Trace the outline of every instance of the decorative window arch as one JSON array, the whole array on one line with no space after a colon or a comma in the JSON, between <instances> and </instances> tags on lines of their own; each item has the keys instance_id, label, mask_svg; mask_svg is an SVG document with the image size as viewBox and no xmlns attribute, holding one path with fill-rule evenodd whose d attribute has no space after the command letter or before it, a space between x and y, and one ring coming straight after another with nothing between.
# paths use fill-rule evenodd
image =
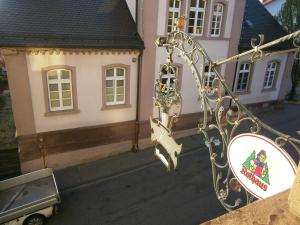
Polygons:
<instances>
[{"instance_id":1,"label":"decorative window arch","mask_svg":"<svg viewBox=\"0 0 300 225\"><path fill-rule=\"evenodd\" d=\"M174 83L175 78L177 78L177 80L178 88L181 89L182 81L183 65L178 63L172 63L172 67L173 67L176 74L171 73L163 70L163 65L160 66L162 74L162 82L165 82L168 86L172 86Z\"/></svg>"},{"instance_id":2,"label":"decorative window arch","mask_svg":"<svg viewBox=\"0 0 300 225\"><path fill-rule=\"evenodd\" d=\"M227 16L228 4L229 4L227 0L213 0L211 1L212 7L211 6L212 9L210 15L210 19L208 31L208 36L212 38L224 38L226 25Z\"/></svg>"},{"instance_id":3,"label":"decorative window arch","mask_svg":"<svg viewBox=\"0 0 300 225\"><path fill-rule=\"evenodd\" d=\"M235 90L236 94L245 94L249 93L253 73L255 64L250 62L250 61L239 62L237 73L236 76L236 82L235 80L236 85L235 86Z\"/></svg>"},{"instance_id":4,"label":"decorative window arch","mask_svg":"<svg viewBox=\"0 0 300 225\"><path fill-rule=\"evenodd\" d=\"M122 64L111 64L103 67L102 82L102 98L103 104L102 109L111 109L115 108L130 107L130 66Z\"/></svg>"},{"instance_id":5,"label":"decorative window arch","mask_svg":"<svg viewBox=\"0 0 300 225\"><path fill-rule=\"evenodd\" d=\"M167 31L168 33L173 31L175 26L176 18L177 20L180 16L181 6L181 0L168 0L169 5L168 6L168 16L167 27Z\"/></svg>"},{"instance_id":6,"label":"decorative window arch","mask_svg":"<svg viewBox=\"0 0 300 225\"><path fill-rule=\"evenodd\" d=\"M58 113L65 112L79 112L78 107L77 99L76 82L76 73L75 67L68 66L64 65L57 66L50 66L42 69L42 74L44 90L44 94L46 110L45 116L53 114L54 115Z\"/></svg>"},{"instance_id":7,"label":"decorative window arch","mask_svg":"<svg viewBox=\"0 0 300 225\"><path fill-rule=\"evenodd\" d=\"M190 2L190 6L188 24L188 33L202 36L204 32L205 19L206 13L205 14L207 2L206 0L191 0Z\"/></svg>"},{"instance_id":8,"label":"decorative window arch","mask_svg":"<svg viewBox=\"0 0 300 225\"><path fill-rule=\"evenodd\" d=\"M222 3L216 3L215 5L214 3L212 14L211 31L211 36L214 37L220 37L221 33L223 19L224 15L225 5Z\"/></svg>"},{"instance_id":9,"label":"decorative window arch","mask_svg":"<svg viewBox=\"0 0 300 225\"><path fill-rule=\"evenodd\" d=\"M263 90L271 90L275 88L278 74L279 72L280 66L280 62L276 60L274 60L267 63L266 71L263 83Z\"/></svg>"},{"instance_id":10,"label":"decorative window arch","mask_svg":"<svg viewBox=\"0 0 300 225\"><path fill-rule=\"evenodd\" d=\"M207 64L205 64L204 67L204 85L206 90L209 95L213 95L213 82L216 77L216 74L211 65ZM219 67L217 68L216 69L219 74L221 71L221 67Z\"/></svg>"},{"instance_id":11,"label":"decorative window arch","mask_svg":"<svg viewBox=\"0 0 300 225\"><path fill-rule=\"evenodd\" d=\"M210 65L205 65L204 70L204 74L205 78L204 80L206 89L207 88L212 88L213 86L213 80L214 80L216 75L214 71L212 69Z\"/></svg>"}]
</instances>

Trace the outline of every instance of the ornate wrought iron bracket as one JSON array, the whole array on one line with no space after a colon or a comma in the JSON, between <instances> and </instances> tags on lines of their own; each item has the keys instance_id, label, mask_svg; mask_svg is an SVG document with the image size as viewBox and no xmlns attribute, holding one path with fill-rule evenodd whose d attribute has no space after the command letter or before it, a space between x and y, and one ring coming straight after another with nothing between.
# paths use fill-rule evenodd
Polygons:
<instances>
[{"instance_id":1,"label":"ornate wrought iron bracket","mask_svg":"<svg viewBox=\"0 0 300 225\"><path fill-rule=\"evenodd\" d=\"M299 37L300 31L291 34L269 43L263 45L264 39L263 35L260 35L258 40L254 38L251 42L253 49L238 55L229 58L219 62L213 62L200 43L194 41L191 36L181 31L177 30L168 34L167 37L161 37L157 39L156 43L158 47L165 47L168 54L168 58L166 64L162 66L159 76L155 84L155 93L154 100L159 112L159 119L151 119L151 138L156 147L155 153L168 169L176 168L177 162L177 156L180 154L182 146L177 144L172 136L172 126L181 113L181 109L182 101L180 91L177 84L177 79L173 64L172 58L175 53L188 65L194 78L199 95L199 99L203 112L203 117L198 125L198 132L204 136L205 143L209 150L212 170L212 175L214 187L217 197L224 208L230 211L255 200L255 197L241 186L230 170L227 157L227 150L229 142L238 134L241 127L248 132L258 134L263 132L267 132L272 135L275 142L278 146L284 146L293 149L296 154L300 155L300 140L286 135L272 128L253 115L240 101L231 90L231 89L226 83L223 76L219 72L218 68L221 64L237 61L246 56L253 62L258 61L271 54L263 52L264 50L274 45ZM212 82L212 88L206 88L204 65L209 65L210 69L214 72L216 76ZM166 75L175 74L174 79L168 82L163 78ZM300 49L297 41L294 41L295 49L284 51L287 52L294 52ZM211 128L217 131L217 135L212 136L210 132ZM228 101L232 102L231 107L229 107ZM300 54L294 58L299 60Z\"/></svg>"}]
</instances>

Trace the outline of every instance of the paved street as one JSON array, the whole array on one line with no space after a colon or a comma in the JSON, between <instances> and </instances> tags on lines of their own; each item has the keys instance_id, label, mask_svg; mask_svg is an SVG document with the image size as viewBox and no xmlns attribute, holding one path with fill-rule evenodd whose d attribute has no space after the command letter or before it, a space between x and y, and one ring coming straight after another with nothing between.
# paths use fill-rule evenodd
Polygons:
<instances>
[{"instance_id":1,"label":"paved street","mask_svg":"<svg viewBox=\"0 0 300 225\"><path fill-rule=\"evenodd\" d=\"M225 213L215 196L212 185L209 155L204 145L202 136L195 135L177 140L183 144L183 153L180 157L177 171L168 173L163 166L153 155L153 148L136 153L127 153L78 166L69 168L56 172L56 176L62 198L59 213L49 220L49 225L195 225L213 218ZM300 130L300 105L286 104L284 109L269 112L258 115L262 120L286 133L296 136L296 130Z\"/></svg>"}]
</instances>

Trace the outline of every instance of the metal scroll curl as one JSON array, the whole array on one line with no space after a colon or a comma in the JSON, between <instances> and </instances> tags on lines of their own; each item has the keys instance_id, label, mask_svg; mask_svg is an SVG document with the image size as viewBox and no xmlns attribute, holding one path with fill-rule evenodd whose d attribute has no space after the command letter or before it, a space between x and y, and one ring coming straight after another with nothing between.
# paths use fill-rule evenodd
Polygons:
<instances>
[{"instance_id":1,"label":"metal scroll curl","mask_svg":"<svg viewBox=\"0 0 300 225\"><path fill-rule=\"evenodd\" d=\"M293 42L294 48L295 46L298 50L294 53L294 59L299 62L300 60L300 49L299 51L300 45L300 36L298 36L294 38Z\"/></svg>"},{"instance_id":2,"label":"metal scroll curl","mask_svg":"<svg viewBox=\"0 0 300 225\"><path fill-rule=\"evenodd\" d=\"M217 64L212 61L201 44L193 40L192 37L181 31L177 30L168 34L167 37L160 37L156 42L158 47L165 47L167 51L168 55L166 64L162 66L159 76L155 84L155 104L158 108L159 112L159 119L151 119L151 137L156 147L155 153L168 169L175 169L177 165L177 157L181 152L181 145L177 144L173 137L171 120L176 121L180 114L182 101L176 75L170 75L176 72L172 61L175 54L187 64L195 81L199 96L199 102L203 111L203 116L198 125L198 132L204 136L204 141L209 151L211 164L213 185L217 197L224 208L229 211L253 202L256 198L243 187L234 176L229 166L227 155L227 147L231 140L240 133L270 134L278 145L288 145L299 157L300 153L300 140L288 136L272 128L264 123L252 114L240 101L231 90L220 73ZM252 40L252 46L256 49L249 59L254 62L262 59L263 37L261 34L258 45L254 44L258 41ZM171 108L176 106L180 108L176 113L171 114ZM295 35L291 35L284 40L295 37ZM166 151L164 156L161 151ZM173 76L173 81L169 79Z\"/></svg>"}]
</instances>

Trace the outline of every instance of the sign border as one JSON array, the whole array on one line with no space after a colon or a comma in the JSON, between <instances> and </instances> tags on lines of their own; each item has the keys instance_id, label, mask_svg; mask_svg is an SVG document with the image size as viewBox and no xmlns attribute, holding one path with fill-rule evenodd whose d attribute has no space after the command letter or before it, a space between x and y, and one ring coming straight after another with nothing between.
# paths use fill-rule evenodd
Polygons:
<instances>
[{"instance_id":1,"label":"sign border","mask_svg":"<svg viewBox=\"0 0 300 225\"><path fill-rule=\"evenodd\" d=\"M229 152L230 147L235 140L239 138L247 136L251 136L265 141L267 142L277 149L287 160L291 166L295 175L296 175L297 167L294 161L288 153L277 145L275 142L268 138L264 136L256 134L249 133L245 133L236 136L229 142L227 150L227 157L229 164L229 166L231 170L235 177L244 188L254 196L258 198L259 199L265 199L255 194L251 191L249 189L241 180L236 177L238 177L234 171L230 161Z\"/></svg>"}]
</instances>

